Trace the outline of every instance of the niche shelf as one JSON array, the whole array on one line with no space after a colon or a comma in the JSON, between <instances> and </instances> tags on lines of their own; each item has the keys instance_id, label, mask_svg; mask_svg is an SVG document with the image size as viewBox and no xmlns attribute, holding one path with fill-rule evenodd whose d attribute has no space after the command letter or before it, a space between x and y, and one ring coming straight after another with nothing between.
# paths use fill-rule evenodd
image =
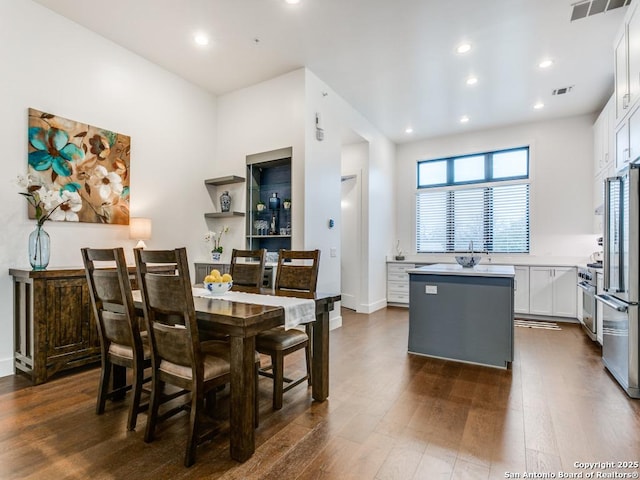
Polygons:
<instances>
[{"instance_id":1,"label":"niche shelf","mask_svg":"<svg viewBox=\"0 0 640 480\"><path fill-rule=\"evenodd\" d=\"M245 178L243 177L232 175L228 175L204 180L204 184L208 187L213 187L214 193L212 196L212 200L218 198L218 187L229 185L245 183ZM204 214L205 218L210 219L216 219L238 217L245 217L245 211L235 211L233 210L228 212L212 212ZM239 195L235 195L237 200L242 197Z\"/></svg>"}]
</instances>

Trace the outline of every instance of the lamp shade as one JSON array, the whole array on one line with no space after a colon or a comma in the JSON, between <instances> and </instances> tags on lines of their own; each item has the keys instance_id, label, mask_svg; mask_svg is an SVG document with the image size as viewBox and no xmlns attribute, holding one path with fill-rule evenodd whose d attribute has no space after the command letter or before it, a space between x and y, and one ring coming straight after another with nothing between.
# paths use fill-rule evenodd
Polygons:
<instances>
[{"instance_id":1,"label":"lamp shade","mask_svg":"<svg viewBox=\"0 0 640 480\"><path fill-rule=\"evenodd\" d=\"M145 248L146 246L143 241L151 238L152 226L151 219L147 218L130 218L129 231L129 237L132 239L139 240L139 242L136 246L136 248Z\"/></svg>"}]
</instances>

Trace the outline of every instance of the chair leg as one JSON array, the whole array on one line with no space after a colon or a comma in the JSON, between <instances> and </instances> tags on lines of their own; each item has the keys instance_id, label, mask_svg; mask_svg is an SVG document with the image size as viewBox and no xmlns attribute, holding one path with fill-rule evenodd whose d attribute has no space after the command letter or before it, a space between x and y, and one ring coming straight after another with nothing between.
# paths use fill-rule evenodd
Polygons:
<instances>
[{"instance_id":1,"label":"chair leg","mask_svg":"<svg viewBox=\"0 0 640 480\"><path fill-rule=\"evenodd\" d=\"M312 386L311 368L312 364L311 347L311 343L310 339L305 348L306 364L307 380L308 386Z\"/></svg>"},{"instance_id":2,"label":"chair leg","mask_svg":"<svg viewBox=\"0 0 640 480\"><path fill-rule=\"evenodd\" d=\"M273 409L276 410L281 409L283 404L284 375L284 357L282 351L278 351L271 357L273 369L272 370L274 382L273 393Z\"/></svg>"},{"instance_id":3,"label":"chair leg","mask_svg":"<svg viewBox=\"0 0 640 480\"><path fill-rule=\"evenodd\" d=\"M199 418L201 410L204 404L204 397L200 389L197 389L192 392L192 397L190 417L190 430L186 450L184 463L185 467L190 467L195 463L197 446L198 445L199 423Z\"/></svg>"},{"instance_id":4,"label":"chair leg","mask_svg":"<svg viewBox=\"0 0 640 480\"><path fill-rule=\"evenodd\" d=\"M259 373L260 363L256 361L255 368L255 387L254 385L255 392L254 399L255 397L254 404L254 424L255 428L259 428Z\"/></svg>"},{"instance_id":5,"label":"chair leg","mask_svg":"<svg viewBox=\"0 0 640 480\"><path fill-rule=\"evenodd\" d=\"M154 378L153 377L150 404L144 440L147 444L154 440L155 428L157 423L159 407L164 389L164 381Z\"/></svg>"},{"instance_id":6,"label":"chair leg","mask_svg":"<svg viewBox=\"0 0 640 480\"><path fill-rule=\"evenodd\" d=\"M106 400L107 398L111 373L111 362L107 359L103 358L101 371L99 388L96 406L96 413L100 414L104 413Z\"/></svg>"},{"instance_id":7,"label":"chair leg","mask_svg":"<svg viewBox=\"0 0 640 480\"><path fill-rule=\"evenodd\" d=\"M142 366L134 364L134 369L131 404L129 409L128 426L128 430L131 431L135 430L137 420L137 416L140 409L140 404L142 391L142 387L144 380L144 370Z\"/></svg>"}]
</instances>

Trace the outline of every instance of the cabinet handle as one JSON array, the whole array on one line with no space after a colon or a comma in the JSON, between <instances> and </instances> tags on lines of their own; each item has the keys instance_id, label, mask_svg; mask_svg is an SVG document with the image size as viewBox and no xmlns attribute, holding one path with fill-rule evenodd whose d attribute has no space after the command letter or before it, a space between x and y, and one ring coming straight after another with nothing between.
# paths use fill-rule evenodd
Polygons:
<instances>
[{"instance_id":1,"label":"cabinet handle","mask_svg":"<svg viewBox=\"0 0 640 480\"><path fill-rule=\"evenodd\" d=\"M623 109L627 109L629 105L630 94L628 93L623 95Z\"/></svg>"}]
</instances>

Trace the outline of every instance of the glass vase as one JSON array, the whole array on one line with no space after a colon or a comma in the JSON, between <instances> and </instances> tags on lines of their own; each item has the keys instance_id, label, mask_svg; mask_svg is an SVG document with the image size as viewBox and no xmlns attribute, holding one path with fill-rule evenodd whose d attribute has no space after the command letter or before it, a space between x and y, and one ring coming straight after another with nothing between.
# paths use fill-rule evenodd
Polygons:
<instances>
[{"instance_id":1,"label":"glass vase","mask_svg":"<svg viewBox=\"0 0 640 480\"><path fill-rule=\"evenodd\" d=\"M50 235L40 226L37 227L29 236L28 244L29 256L29 261L33 270L45 270L49 263L50 255Z\"/></svg>"}]
</instances>

